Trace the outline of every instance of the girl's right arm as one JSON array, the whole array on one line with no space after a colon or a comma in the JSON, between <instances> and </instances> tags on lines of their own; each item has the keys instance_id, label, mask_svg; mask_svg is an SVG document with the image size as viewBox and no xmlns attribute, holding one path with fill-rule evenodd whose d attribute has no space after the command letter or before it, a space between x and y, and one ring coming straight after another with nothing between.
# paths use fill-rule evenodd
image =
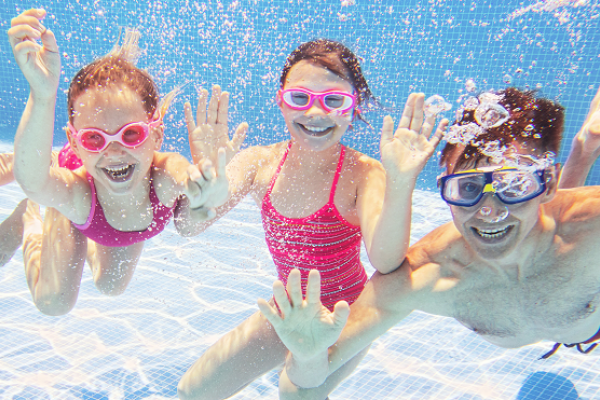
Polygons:
<instances>
[{"instance_id":1,"label":"girl's right arm","mask_svg":"<svg viewBox=\"0 0 600 400\"><path fill-rule=\"evenodd\" d=\"M70 171L60 169L52 170L51 165L56 96L60 73L60 57L56 40L52 32L46 29L41 22L47 13L41 9L31 9L23 13L11 21L11 28L8 32L9 39L17 63L30 85L30 94L15 137L14 174L16 179L29 198L41 204L54 207L65 213L69 219L78 218L73 209L73 199L82 197L73 192L83 188L82 179ZM41 40L42 45L38 44L35 40Z\"/></svg>"}]
</instances>

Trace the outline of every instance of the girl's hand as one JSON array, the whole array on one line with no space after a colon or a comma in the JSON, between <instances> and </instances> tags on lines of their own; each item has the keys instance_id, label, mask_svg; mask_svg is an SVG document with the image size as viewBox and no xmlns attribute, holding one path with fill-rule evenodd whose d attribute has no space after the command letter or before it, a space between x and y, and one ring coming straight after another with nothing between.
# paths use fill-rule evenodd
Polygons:
<instances>
[{"instance_id":1,"label":"girl's hand","mask_svg":"<svg viewBox=\"0 0 600 400\"><path fill-rule=\"evenodd\" d=\"M199 169L195 164L188 167L188 181L184 193L189 200L189 204L192 214L197 214L198 219L205 220L213 218L216 214L214 208L222 205L227 201L229 194L229 186L226 174L225 150L219 148L217 158L218 158L216 170L211 161L205 160Z\"/></svg>"},{"instance_id":2,"label":"girl's hand","mask_svg":"<svg viewBox=\"0 0 600 400\"><path fill-rule=\"evenodd\" d=\"M32 95L44 98L55 97L59 82L60 72L60 56L58 52L58 48L54 34L43 26L41 20L46 16L46 11L42 9L30 9L11 20L11 27L8 32L9 39L16 61L30 85ZM41 45L35 41L41 40Z\"/></svg>"},{"instance_id":3,"label":"girl's hand","mask_svg":"<svg viewBox=\"0 0 600 400\"><path fill-rule=\"evenodd\" d=\"M401 176L408 174L416 178L432 155L442 136L448 124L448 120L443 120L439 125L434 135L430 137L435 123L435 115L424 117L424 94L412 93L408 99L396 132L393 134L394 123L390 116L384 117L380 146L381 157L382 163L388 175Z\"/></svg>"},{"instance_id":4,"label":"girl's hand","mask_svg":"<svg viewBox=\"0 0 600 400\"><path fill-rule=\"evenodd\" d=\"M229 140L228 131L228 116L229 96L229 92L221 92L221 88L216 84L213 88L212 97L207 105L208 91L204 89L200 90L195 123L194 120L190 103L186 103L184 107L186 124L188 128L189 140L192 157L195 164L198 164L201 160L206 159L215 162L218 149L225 148L226 162L227 164L239 150L245 138L248 127L248 123L243 123L238 126L232 140Z\"/></svg>"},{"instance_id":5,"label":"girl's hand","mask_svg":"<svg viewBox=\"0 0 600 400\"><path fill-rule=\"evenodd\" d=\"M309 360L324 352L336 342L346 322L350 312L349 305L345 301L337 302L333 314L320 303L320 276L318 271L312 270L309 274L305 300L302 293L300 272L295 269L289 274L287 285L287 293L281 281L276 281L273 286L275 300L281 312L262 299L258 300L259 309L271 323L282 341L297 360Z\"/></svg>"}]
</instances>

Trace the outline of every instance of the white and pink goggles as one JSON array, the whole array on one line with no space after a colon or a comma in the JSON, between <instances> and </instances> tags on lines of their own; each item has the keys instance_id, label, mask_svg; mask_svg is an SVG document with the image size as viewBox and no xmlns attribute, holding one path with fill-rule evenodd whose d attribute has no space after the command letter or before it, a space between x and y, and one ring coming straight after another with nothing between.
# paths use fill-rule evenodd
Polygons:
<instances>
[{"instance_id":1,"label":"white and pink goggles","mask_svg":"<svg viewBox=\"0 0 600 400\"><path fill-rule=\"evenodd\" d=\"M302 88L294 88L290 89L280 90L279 94L284 103L289 107L295 110L305 110L310 109L313 105L315 100L318 100L324 110L329 113L333 112L344 113L353 109L356 104L356 96L350 93L337 91L319 92L315 92Z\"/></svg>"}]
</instances>

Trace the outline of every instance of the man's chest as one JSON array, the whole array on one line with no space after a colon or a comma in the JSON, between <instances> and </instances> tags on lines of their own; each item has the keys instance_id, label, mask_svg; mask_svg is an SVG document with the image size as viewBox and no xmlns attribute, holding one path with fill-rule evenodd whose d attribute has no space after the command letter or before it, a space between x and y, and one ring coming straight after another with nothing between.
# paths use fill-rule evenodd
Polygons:
<instances>
[{"instance_id":1,"label":"man's chest","mask_svg":"<svg viewBox=\"0 0 600 400\"><path fill-rule=\"evenodd\" d=\"M566 343L574 343L584 341L595 334L600 326L600 314L597 310L600 303L600 282L588 267L581 265L573 260L565 259L561 262L571 262L571 268L563 268L549 263L543 274L535 274L519 280L502 279L497 275L482 273L478 276L471 274L457 285L443 303L446 309L441 313L453 317L470 329L483 336L490 342L505 347L516 347L537 342L541 340L549 340Z\"/></svg>"}]
</instances>

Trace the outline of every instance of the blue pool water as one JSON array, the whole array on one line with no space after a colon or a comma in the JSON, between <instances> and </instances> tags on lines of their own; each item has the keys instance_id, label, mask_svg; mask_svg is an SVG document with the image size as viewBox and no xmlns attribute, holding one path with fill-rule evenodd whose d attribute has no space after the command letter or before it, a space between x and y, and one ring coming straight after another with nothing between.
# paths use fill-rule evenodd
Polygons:
<instances>
[{"instance_id":1,"label":"blue pool water","mask_svg":"<svg viewBox=\"0 0 600 400\"><path fill-rule=\"evenodd\" d=\"M61 146L66 140L60 128L66 123L66 87L77 69L110 49L118 37L120 27L139 27L146 53L139 63L155 77L163 93L182 83L190 82L168 115L166 149L189 155L183 116L183 100L196 101L195 87L219 83L232 93L231 127L244 120L251 124L248 145L272 143L287 137L273 99L285 56L301 42L320 36L341 40L361 56L364 71L372 89L395 117L410 91L442 95L457 108L456 100L465 93L465 82L472 78L481 90L512 85L539 89L546 96L557 99L568 109L563 149L567 150L600 83L599 26L600 7L596 1L442 1L281 0L197 1L52 1L45 4L7 0L0 6L0 26L7 31L11 18L31 6L44 6L50 14L44 24L56 33L63 59L64 78L60 88L54 143ZM207 347L257 309L256 298L270 296L275 271L264 241L257 208L247 200L204 234L194 238L179 238L171 227L148 243L129 289L121 297L100 296L86 270L78 303L71 315L58 318L45 317L34 308L23 274L22 256L18 253L0 272L0 399L152 399L175 398L178 378ZM331 395L331 399L600 399L600 360L598 355L582 355L564 349L552 359L540 362L537 358L552 346L549 342L510 351L494 347L450 319L414 313L376 342L356 373ZM15 64L7 40L0 40L0 108L4 113L0 126L0 151L9 151L29 87ZM414 203L413 241L450 218L446 207L431 190L439 172L434 159L423 173ZM347 144L378 158L378 133L359 125L343 139ZM276 398L277 373L271 372L248 387L236 399ZM24 195L15 183L0 188L0 221L7 217ZM384 112L373 110L366 115L379 130ZM600 169L595 168L587 183L600 184Z\"/></svg>"}]
</instances>

